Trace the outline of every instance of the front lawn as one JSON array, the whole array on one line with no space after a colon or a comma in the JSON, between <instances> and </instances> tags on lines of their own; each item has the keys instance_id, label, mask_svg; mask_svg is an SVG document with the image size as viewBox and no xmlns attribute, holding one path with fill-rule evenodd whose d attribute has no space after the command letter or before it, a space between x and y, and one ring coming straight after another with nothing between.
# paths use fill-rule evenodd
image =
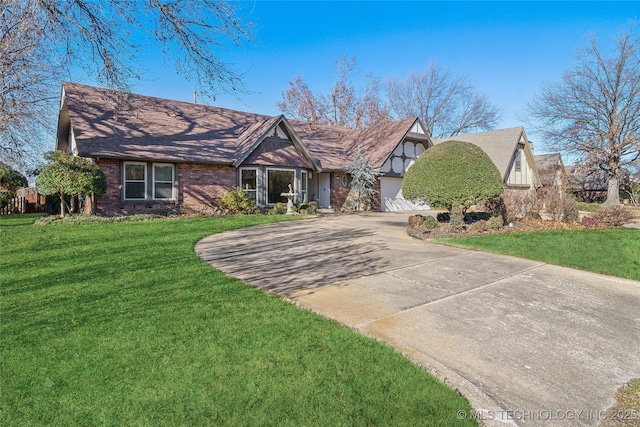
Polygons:
<instances>
[{"instance_id":1,"label":"front lawn","mask_svg":"<svg viewBox=\"0 0 640 427\"><path fill-rule=\"evenodd\" d=\"M443 243L521 257L584 270L631 279L640 280L640 229L617 229L545 231L521 232L475 236L435 239L435 241Z\"/></svg>"},{"instance_id":2,"label":"front lawn","mask_svg":"<svg viewBox=\"0 0 640 427\"><path fill-rule=\"evenodd\" d=\"M387 346L220 273L198 259L193 250L195 243L205 236L230 229L283 220L284 216L254 216L158 220L145 222L34 226L32 217L14 216L0 218L1 259L0 344L0 425L54 425L75 426L98 425L147 426L252 425L330 426L347 425L476 425L472 420L459 420L456 414L471 409L465 399Z\"/></svg>"}]
</instances>

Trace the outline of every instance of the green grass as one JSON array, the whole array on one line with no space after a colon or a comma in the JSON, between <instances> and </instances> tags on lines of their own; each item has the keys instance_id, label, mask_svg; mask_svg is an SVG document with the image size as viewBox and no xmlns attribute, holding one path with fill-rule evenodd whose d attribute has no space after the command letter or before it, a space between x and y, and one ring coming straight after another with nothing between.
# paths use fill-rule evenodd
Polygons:
<instances>
[{"instance_id":1,"label":"green grass","mask_svg":"<svg viewBox=\"0 0 640 427\"><path fill-rule=\"evenodd\" d=\"M33 226L34 217L0 217L1 258L0 425L121 426L281 425L299 426L404 425L439 426L474 425L473 420L458 420L457 410L470 410L467 400L387 346L220 273L197 258L193 249L196 242L207 235L235 228L283 220L283 216L180 219L125 223Z\"/></svg>"},{"instance_id":2,"label":"green grass","mask_svg":"<svg viewBox=\"0 0 640 427\"><path fill-rule=\"evenodd\" d=\"M577 202L577 206L580 211L594 212L595 211L599 209L602 205L598 203Z\"/></svg>"},{"instance_id":3,"label":"green grass","mask_svg":"<svg viewBox=\"0 0 640 427\"><path fill-rule=\"evenodd\" d=\"M640 230L623 228L619 229L585 230L569 231L538 231L437 239L438 242L541 261L552 264L565 266L620 277L640 280Z\"/></svg>"}]
</instances>

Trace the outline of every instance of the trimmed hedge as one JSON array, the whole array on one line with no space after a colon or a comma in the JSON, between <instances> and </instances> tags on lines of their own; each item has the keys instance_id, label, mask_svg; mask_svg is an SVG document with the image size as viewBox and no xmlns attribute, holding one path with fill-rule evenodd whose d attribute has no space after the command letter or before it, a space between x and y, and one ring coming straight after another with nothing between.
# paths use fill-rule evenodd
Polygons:
<instances>
[{"instance_id":1,"label":"trimmed hedge","mask_svg":"<svg viewBox=\"0 0 640 427\"><path fill-rule=\"evenodd\" d=\"M421 200L436 208L443 208L451 211L453 207L460 207L463 211L475 204L489 200L500 195L503 190L502 176L493 162L483 150L474 144L458 141L446 141L427 150L421 155L406 173L402 185L402 192L405 198L411 200Z\"/></svg>"}]
</instances>

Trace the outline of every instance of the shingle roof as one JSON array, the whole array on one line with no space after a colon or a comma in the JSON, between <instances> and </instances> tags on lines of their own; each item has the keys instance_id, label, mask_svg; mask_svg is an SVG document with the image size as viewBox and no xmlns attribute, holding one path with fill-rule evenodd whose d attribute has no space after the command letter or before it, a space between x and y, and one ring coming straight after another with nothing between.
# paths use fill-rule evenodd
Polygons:
<instances>
[{"instance_id":1,"label":"shingle roof","mask_svg":"<svg viewBox=\"0 0 640 427\"><path fill-rule=\"evenodd\" d=\"M543 186L551 186L555 185L558 178L557 174L563 174L564 172L563 164L560 153L554 153L550 154L533 155L534 160L541 182Z\"/></svg>"},{"instance_id":2,"label":"shingle roof","mask_svg":"<svg viewBox=\"0 0 640 427\"><path fill-rule=\"evenodd\" d=\"M355 148L361 147L377 167L381 166L399 142L404 138L416 119L387 123L358 131L345 128L286 120L284 116L270 116L133 94L126 94L74 83L63 83L63 89L79 155L87 157L108 157L112 158L234 164L247 161L267 161L266 147L253 154L273 129L279 124L295 134L290 137L308 165L314 164L324 170L343 170L352 161ZM269 146L279 152L272 155L271 160L288 161L299 164L301 159L293 150L272 142Z\"/></svg>"},{"instance_id":3,"label":"shingle roof","mask_svg":"<svg viewBox=\"0 0 640 427\"><path fill-rule=\"evenodd\" d=\"M474 134L435 139L432 143L437 144L447 141L455 140L472 143L480 147L492 160L504 178L508 176L510 164L514 153L524 131L523 127L513 127L499 130L483 132Z\"/></svg>"},{"instance_id":4,"label":"shingle roof","mask_svg":"<svg viewBox=\"0 0 640 427\"><path fill-rule=\"evenodd\" d=\"M64 83L63 87L67 101L69 115L80 156L132 158L195 162L206 161L212 163L230 164L235 159L243 137L250 138L255 132L245 132L262 128L272 117L201 105L131 94L124 96L120 93L78 84Z\"/></svg>"}]
</instances>

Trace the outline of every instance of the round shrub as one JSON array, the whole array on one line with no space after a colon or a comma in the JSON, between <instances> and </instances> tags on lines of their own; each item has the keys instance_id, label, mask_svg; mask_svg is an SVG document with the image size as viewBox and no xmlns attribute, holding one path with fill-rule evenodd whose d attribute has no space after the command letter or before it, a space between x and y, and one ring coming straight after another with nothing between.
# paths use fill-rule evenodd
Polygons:
<instances>
[{"instance_id":1,"label":"round shrub","mask_svg":"<svg viewBox=\"0 0 640 427\"><path fill-rule=\"evenodd\" d=\"M412 200L421 200L436 208L464 211L470 206L499 196L503 190L502 178L496 166L484 151L474 144L458 141L446 141L426 150L416 161L406 173L402 185L402 192L405 198Z\"/></svg>"},{"instance_id":2,"label":"round shrub","mask_svg":"<svg viewBox=\"0 0 640 427\"><path fill-rule=\"evenodd\" d=\"M435 217L431 216L427 216L424 221L422 226L426 229L434 229L440 226L440 225L438 221Z\"/></svg>"},{"instance_id":3,"label":"round shrub","mask_svg":"<svg viewBox=\"0 0 640 427\"><path fill-rule=\"evenodd\" d=\"M408 222L409 223L409 227L414 228L419 227L423 225L426 218L425 216L418 214L409 217Z\"/></svg>"}]
</instances>

